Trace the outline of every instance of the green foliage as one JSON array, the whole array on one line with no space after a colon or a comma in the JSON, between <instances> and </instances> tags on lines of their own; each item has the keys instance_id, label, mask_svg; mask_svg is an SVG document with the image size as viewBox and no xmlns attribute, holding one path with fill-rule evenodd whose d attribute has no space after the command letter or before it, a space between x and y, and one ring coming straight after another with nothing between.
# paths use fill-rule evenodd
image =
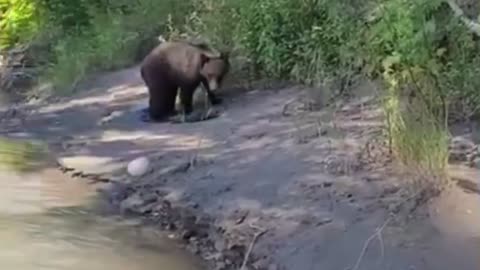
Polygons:
<instances>
[{"instance_id":1,"label":"green foliage","mask_svg":"<svg viewBox=\"0 0 480 270\"><path fill-rule=\"evenodd\" d=\"M31 0L0 0L0 50L11 47L20 42L26 42L33 37L33 36L38 30L39 23L36 11L36 3Z\"/></svg>"},{"instance_id":2,"label":"green foliage","mask_svg":"<svg viewBox=\"0 0 480 270\"><path fill-rule=\"evenodd\" d=\"M47 22L56 25L60 26L62 30L66 32L76 30L82 27L87 27L91 25L91 21L92 17L90 13L89 6L96 6L96 4L100 4L101 0L71 0L67 1L63 0L39 0L39 7L43 10L42 14L45 18Z\"/></svg>"},{"instance_id":3,"label":"green foliage","mask_svg":"<svg viewBox=\"0 0 480 270\"><path fill-rule=\"evenodd\" d=\"M158 42L155 37L164 29L169 14L177 24L178 16L188 13L191 5L190 1L161 0L163 1L149 0L132 1L122 0L115 1L99 0L0 0L0 50L10 48L16 44L30 42L36 49L35 59L40 65L45 65L43 79L53 82L54 89L61 92L71 90L85 75L98 70L108 70L125 66L135 62Z\"/></svg>"},{"instance_id":4,"label":"green foliage","mask_svg":"<svg viewBox=\"0 0 480 270\"><path fill-rule=\"evenodd\" d=\"M46 74L46 78L51 81L58 91L67 91L73 89L78 81L91 72L110 70L128 65L133 63L154 46L157 41L155 37L165 26L167 22L166 18L170 15L176 17L183 10L188 10L189 3L179 3L174 0L157 1L153 0L143 0L139 2L124 2L129 4L121 4L117 1L116 6L105 7L101 4L84 5L88 11L88 21L81 20L73 26L69 15L60 20L61 29L51 26L46 28L56 30L65 34L52 46L53 60ZM72 12L72 16L85 16L75 8ZM54 19L49 25L55 25ZM64 32L71 28L70 32Z\"/></svg>"},{"instance_id":5,"label":"green foliage","mask_svg":"<svg viewBox=\"0 0 480 270\"><path fill-rule=\"evenodd\" d=\"M335 2L323 0L305 0L301 1L283 0L265 0L260 2L251 0L224 0L220 1L204 0L194 0L194 12L188 17L184 28L174 30L188 36L202 36L219 48L228 48L238 55L248 57L254 70L261 75L273 78L287 78L310 84L320 84L328 76L342 76L347 72L358 67L361 61L354 48L359 48L363 31L361 27L366 6L363 1L349 0L343 0Z\"/></svg>"},{"instance_id":6,"label":"green foliage","mask_svg":"<svg viewBox=\"0 0 480 270\"><path fill-rule=\"evenodd\" d=\"M444 168L447 161L448 119L452 117L452 110L470 117L480 111L480 79L478 75L480 54L479 44L452 13L448 6L441 0L410 0L366 1L344 0L337 1L315 0L266 0L262 1L246 0L223 0L217 7L209 0L197 0L193 21L185 23L190 27L183 32L192 35L202 35L218 44L229 44L240 54L248 56L256 70L266 76L277 78L288 78L310 84L319 84L330 77L342 78L361 68L367 74L383 77L387 84L384 106L392 147L399 158L405 162L414 162L432 170ZM407 101L403 98L405 91L415 93L415 98Z\"/></svg>"},{"instance_id":7,"label":"green foliage","mask_svg":"<svg viewBox=\"0 0 480 270\"><path fill-rule=\"evenodd\" d=\"M443 1L419 1L389 0L382 8L383 14L380 20L373 25L369 34L369 53L372 57L370 62L383 77L389 86L384 104L392 147L399 158L407 164L420 164L425 168L433 171L444 169L448 159L448 120L452 118L452 111L471 116L478 113L480 77L474 75L478 70L478 62L480 54L478 43L472 40L472 36L458 21ZM404 89L415 93L415 98L406 102L402 98Z\"/></svg>"}]
</instances>

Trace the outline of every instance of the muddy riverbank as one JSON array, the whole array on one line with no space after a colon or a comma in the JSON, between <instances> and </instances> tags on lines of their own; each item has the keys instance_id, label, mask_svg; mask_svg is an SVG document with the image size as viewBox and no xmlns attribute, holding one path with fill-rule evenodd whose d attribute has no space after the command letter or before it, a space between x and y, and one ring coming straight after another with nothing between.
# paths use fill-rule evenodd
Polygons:
<instances>
[{"instance_id":1,"label":"muddy riverbank","mask_svg":"<svg viewBox=\"0 0 480 270\"><path fill-rule=\"evenodd\" d=\"M365 80L354 87L357 95L338 103L335 107L314 109L305 105L309 91L302 87L252 91L227 95L219 118L203 122L186 124L147 124L139 121L139 112L146 104L146 91L135 67L102 76L89 84L88 88L71 98L47 104L29 106L22 121L6 121L2 124L12 137L33 137L48 142L62 166L75 169L68 174L83 175L94 182L106 181L100 189L112 211L131 216L137 216L185 241L189 250L205 259L212 269L239 269L248 256L248 269L325 269L329 270L348 269L478 269L479 260L474 251L480 247L480 205L475 203L479 195L453 186L445 197L439 198L418 209L409 184L416 178L399 170L390 160L378 138L382 131L383 123L374 84ZM143 177L127 177L125 167L128 162L140 156L149 157L153 170ZM472 169L472 176L465 176L475 185L476 170ZM396 217L391 219L390 212L396 213ZM457 228L470 228L459 232Z\"/></svg>"}]
</instances>

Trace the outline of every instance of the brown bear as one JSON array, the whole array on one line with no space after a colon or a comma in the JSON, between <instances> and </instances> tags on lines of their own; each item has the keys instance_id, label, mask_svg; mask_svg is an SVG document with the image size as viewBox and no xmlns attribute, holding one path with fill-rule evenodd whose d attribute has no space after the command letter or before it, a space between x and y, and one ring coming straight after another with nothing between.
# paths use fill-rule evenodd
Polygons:
<instances>
[{"instance_id":1,"label":"brown bear","mask_svg":"<svg viewBox=\"0 0 480 270\"><path fill-rule=\"evenodd\" d=\"M194 92L201 83L207 93L208 99L212 105L219 104L221 100L215 96L213 92L219 88L230 67L228 53L213 53L204 45L197 45L186 42L177 41L175 42L164 42L160 44L155 48L146 56L141 64L140 72L149 92L149 106L148 110L150 119L154 121L162 121L175 114L175 102L178 90L180 87L180 101L185 115L189 115L193 110L192 102Z\"/></svg>"}]
</instances>

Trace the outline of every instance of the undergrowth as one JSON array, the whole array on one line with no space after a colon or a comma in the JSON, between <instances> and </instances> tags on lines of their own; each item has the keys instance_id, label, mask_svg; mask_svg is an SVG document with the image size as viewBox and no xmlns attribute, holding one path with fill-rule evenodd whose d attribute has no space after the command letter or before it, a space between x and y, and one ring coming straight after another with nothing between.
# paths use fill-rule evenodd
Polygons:
<instances>
[{"instance_id":1,"label":"undergrowth","mask_svg":"<svg viewBox=\"0 0 480 270\"><path fill-rule=\"evenodd\" d=\"M382 79L385 84L383 104L389 140L396 156L406 164L420 165L427 170L443 172L448 159L448 126L451 121L477 116L480 108L480 64L479 39L469 31L442 0L341 0L337 1L317 0L190 0L186 1L164 0L112 1L90 0L45 0L33 2L29 0L0 0L1 26L9 31L2 32L2 49L27 40L41 45L47 60L45 78L54 83L56 89L72 89L78 81L94 71L115 69L137 62L158 42L156 37L161 34L167 38L202 38L218 49L231 51L235 77L247 70L246 77L263 77L292 80L316 86L325 85L325 81L338 80L340 87L318 91L330 91L332 95L347 90L353 74L362 74ZM38 12L32 12L31 3L35 3ZM21 7L20 2L28 3Z\"/></svg>"}]
</instances>

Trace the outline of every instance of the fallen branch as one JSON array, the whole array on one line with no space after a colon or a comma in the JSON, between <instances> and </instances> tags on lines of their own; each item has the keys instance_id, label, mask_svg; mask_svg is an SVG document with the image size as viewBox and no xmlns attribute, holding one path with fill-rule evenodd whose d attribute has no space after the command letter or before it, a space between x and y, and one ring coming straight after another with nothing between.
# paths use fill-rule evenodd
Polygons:
<instances>
[{"instance_id":1,"label":"fallen branch","mask_svg":"<svg viewBox=\"0 0 480 270\"><path fill-rule=\"evenodd\" d=\"M401 206L407 202L416 198L424 193L426 189L422 187L419 191L399 202L394 206L390 212L390 215L380 227L376 229L374 233L366 240L358 258L353 268L347 268L350 270L358 270L365 254L371 242L376 238L378 238L380 244L381 254L381 260L384 256L384 243L382 235L384 229L393 219L395 217Z\"/></svg>"},{"instance_id":2,"label":"fallen branch","mask_svg":"<svg viewBox=\"0 0 480 270\"><path fill-rule=\"evenodd\" d=\"M377 228L375 232L367 239L357 260L355 266L351 269L354 270L358 270L365 254L371 242L372 241L377 237L378 237L381 247L381 253L383 257L384 251L384 247L383 242L382 233L384 229L392 219L394 217L390 216L383 224L381 227Z\"/></svg>"},{"instance_id":3,"label":"fallen branch","mask_svg":"<svg viewBox=\"0 0 480 270\"><path fill-rule=\"evenodd\" d=\"M446 0L447 3L454 13L456 17L458 17L465 25L469 30L475 34L480 37L480 23L477 22L466 17L462 9L458 6L454 0Z\"/></svg>"},{"instance_id":4,"label":"fallen branch","mask_svg":"<svg viewBox=\"0 0 480 270\"><path fill-rule=\"evenodd\" d=\"M251 226L249 227L258 229L259 231L255 233L255 234L244 257L244 258L241 268L240 266L240 270L244 270L246 269L246 265L250 256L254 246L259 237L266 233L269 230L267 229L258 227L251 224L248 225Z\"/></svg>"},{"instance_id":5,"label":"fallen branch","mask_svg":"<svg viewBox=\"0 0 480 270\"><path fill-rule=\"evenodd\" d=\"M198 141L197 147L195 148L194 153L191 157L189 161L189 168L194 168L197 163L198 157L200 150L200 149L202 145L202 136L199 136Z\"/></svg>"}]
</instances>

